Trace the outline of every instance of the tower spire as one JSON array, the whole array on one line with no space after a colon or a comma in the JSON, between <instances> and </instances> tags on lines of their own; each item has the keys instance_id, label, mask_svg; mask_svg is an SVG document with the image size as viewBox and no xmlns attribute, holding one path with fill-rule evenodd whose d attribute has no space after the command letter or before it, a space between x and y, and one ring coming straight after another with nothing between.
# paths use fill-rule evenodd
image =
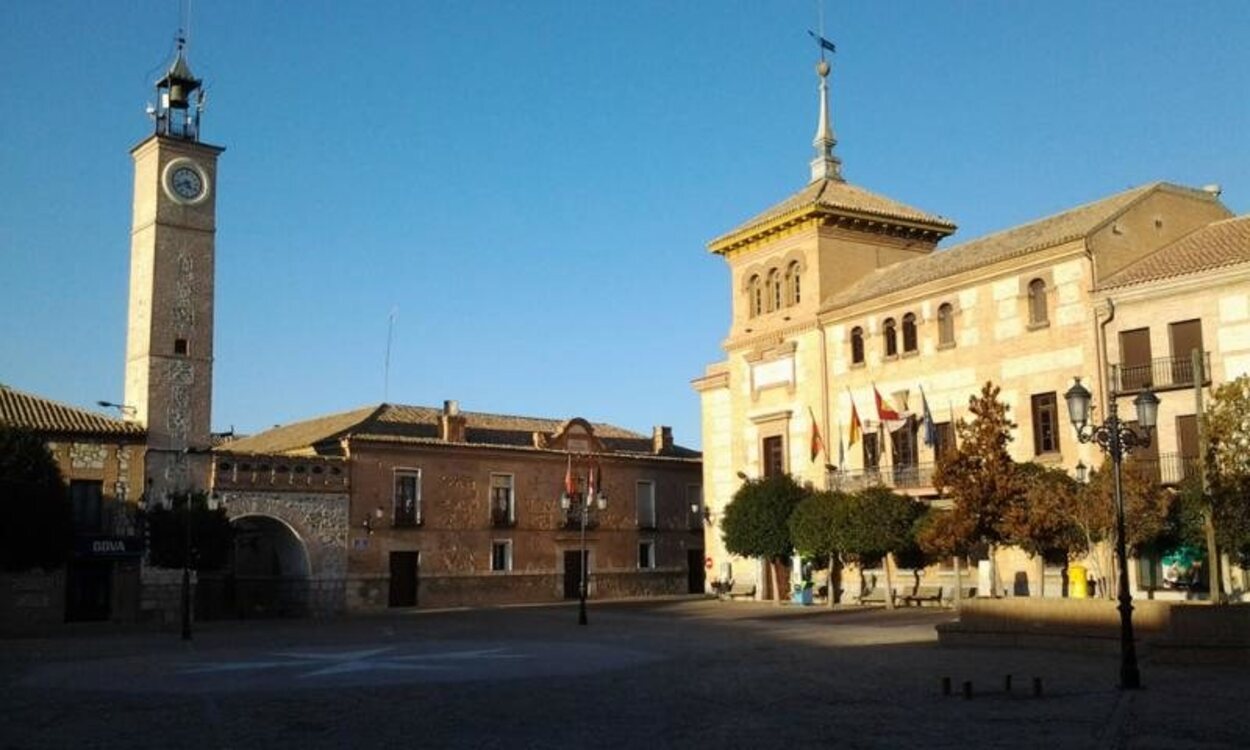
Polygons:
<instances>
[{"instance_id":1,"label":"tower spire","mask_svg":"<svg viewBox=\"0 0 1250 750\"><path fill-rule=\"evenodd\" d=\"M824 49L832 49L833 45L822 37L817 37L821 47L821 59L815 68L819 78L820 108L817 131L813 143L816 150L816 156L811 162L811 182L826 179L844 182L841 172L841 161L833 152L837 141L831 124L829 112L828 77L831 67L824 57Z\"/></svg>"}]
</instances>

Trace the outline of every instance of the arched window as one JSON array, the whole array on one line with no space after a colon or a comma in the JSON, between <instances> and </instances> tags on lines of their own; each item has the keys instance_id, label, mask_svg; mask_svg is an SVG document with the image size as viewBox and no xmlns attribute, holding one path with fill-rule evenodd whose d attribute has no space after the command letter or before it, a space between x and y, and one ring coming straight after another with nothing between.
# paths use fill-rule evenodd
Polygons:
<instances>
[{"instance_id":1,"label":"arched window","mask_svg":"<svg viewBox=\"0 0 1250 750\"><path fill-rule=\"evenodd\" d=\"M887 318L883 323L883 328L882 332L884 343L885 357L894 357L898 355L896 329L896 324L894 318Z\"/></svg>"},{"instance_id":2,"label":"arched window","mask_svg":"<svg viewBox=\"0 0 1250 750\"><path fill-rule=\"evenodd\" d=\"M903 349L904 353L915 353L918 347L917 342L916 316L912 313L906 313L902 320L902 335Z\"/></svg>"},{"instance_id":3,"label":"arched window","mask_svg":"<svg viewBox=\"0 0 1250 750\"><path fill-rule=\"evenodd\" d=\"M786 277L787 305L795 305L799 304L801 297L800 274L800 266L798 262L794 261L789 264L786 271Z\"/></svg>"},{"instance_id":4,"label":"arched window","mask_svg":"<svg viewBox=\"0 0 1250 750\"><path fill-rule=\"evenodd\" d=\"M1028 286L1029 325L1045 325L1048 321L1046 285L1042 279L1033 279Z\"/></svg>"},{"instance_id":5,"label":"arched window","mask_svg":"<svg viewBox=\"0 0 1250 750\"><path fill-rule=\"evenodd\" d=\"M755 317L759 315L763 312L763 291L759 275L752 275L749 280L747 286L748 300L748 309L750 317Z\"/></svg>"},{"instance_id":6,"label":"arched window","mask_svg":"<svg viewBox=\"0 0 1250 750\"><path fill-rule=\"evenodd\" d=\"M782 281L781 276L775 268L769 272L768 276L767 289L769 301L769 311L775 311L781 309L783 300L782 295Z\"/></svg>"},{"instance_id":7,"label":"arched window","mask_svg":"<svg viewBox=\"0 0 1250 750\"><path fill-rule=\"evenodd\" d=\"M851 331L851 358L852 364L863 364L864 360L864 340L863 329L860 327L854 327Z\"/></svg>"},{"instance_id":8,"label":"arched window","mask_svg":"<svg viewBox=\"0 0 1250 750\"><path fill-rule=\"evenodd\" d=\"M953 306L949 303L945 303L939 306L937 314L939 346L953 346L955 342L953 312Z\"/></svg>"}]
</instances>

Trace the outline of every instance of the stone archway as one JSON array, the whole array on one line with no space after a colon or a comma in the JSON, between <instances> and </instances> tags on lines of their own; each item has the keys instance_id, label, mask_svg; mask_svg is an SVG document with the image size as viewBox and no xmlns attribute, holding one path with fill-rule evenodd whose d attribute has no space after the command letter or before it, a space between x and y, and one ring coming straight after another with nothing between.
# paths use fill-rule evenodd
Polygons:
<instances>
[{"instance_id":1,"label":"stone archway","mask_svg":"<svg viewBox=\"0 0 1250 750\"><path fill-rule=\"evenodd\" d=\"M231 519L235 532L223 603L239 617L302 616L308 612L310 565L308 551L303 540L291 525L278 518L262 514L245 514Z\"/></svg>"}]
</instances>

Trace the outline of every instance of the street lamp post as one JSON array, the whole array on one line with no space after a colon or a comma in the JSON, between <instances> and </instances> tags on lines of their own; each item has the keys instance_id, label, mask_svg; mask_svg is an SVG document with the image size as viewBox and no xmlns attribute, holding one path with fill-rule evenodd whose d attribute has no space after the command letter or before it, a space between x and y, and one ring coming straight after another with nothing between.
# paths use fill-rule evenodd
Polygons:
<instances>
[{"instance_id":1,"label":"street lamp post","mask_svg":"<svg viewBox=\"0 0 1250 750\"><path fill-rule=\"evenodd\" d=\"M1120 683L1121 689L1138 689L1141 685L1137 661L1132 621L1132 607L1128 576L1125 516L1122 482L1122 464L1124 457L1134 449L1148 447L1151 440L1151 430L1156 426L1159 398L1148 388L1142 391L1134 401L1140 432L1121 421L1118 415L1117 397L1114 391L1109 397L1107 420L1100 425L1091 423L1091 394L1076 377L1076 382L1065 394L1070 419L1081 443L1095 443L1111 458L1114 469L1114 493L1116 516L1116 555L1118 567L1118 597L1121 628L1121 652Z\"/></svg>"},{"instance_id":2,"label":"street lamp post","mask_svg":"<svg viewBox=\"0 0 1250 750\"><path fill-rule=\"evenodd\" d=\"M561 507L567 512L576 501L579 507L580 535L580 550L579 569L580 573L579 590L579 606L578 625L588 625L586 604L588 587L588 566L586 540L586 531L589 520L591 505L596 504L599 510L605 509L607 504L606 494L596 490L594 479L594 471L592 467L588 479L588 487L585 493L578 492L571 486L566 486L566 490L561 496ZM571 479L571 466L567 479Z\"/></svg>"}]
</instances>

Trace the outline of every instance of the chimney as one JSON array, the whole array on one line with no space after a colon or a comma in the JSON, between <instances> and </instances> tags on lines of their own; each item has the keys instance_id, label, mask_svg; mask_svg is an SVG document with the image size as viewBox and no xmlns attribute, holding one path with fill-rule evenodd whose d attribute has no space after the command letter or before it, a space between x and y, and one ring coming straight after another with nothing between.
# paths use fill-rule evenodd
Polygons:
<instances>
[{"instance_id":1,"label":"chimney","mask_svg":"<svg viewBox=\"0 0 1250 750\"><path fill-rule=\"evenodd\" d=\"M454 400L445 400L440 418L440 439L445 442L464 443L466 434L466 418L460 414L458 402Z\"/></svg>"},{"instance_id":2,"label":"chimney","mask_svg":"<svg viewBox=\"0 0 1250 750\"><path fill-rule=\"evenodd\" d=\"M653 426L653 453L660 455L670 453L673 446L672 428L668 426L657 426Z\"/></svg>"}]
</instances>

